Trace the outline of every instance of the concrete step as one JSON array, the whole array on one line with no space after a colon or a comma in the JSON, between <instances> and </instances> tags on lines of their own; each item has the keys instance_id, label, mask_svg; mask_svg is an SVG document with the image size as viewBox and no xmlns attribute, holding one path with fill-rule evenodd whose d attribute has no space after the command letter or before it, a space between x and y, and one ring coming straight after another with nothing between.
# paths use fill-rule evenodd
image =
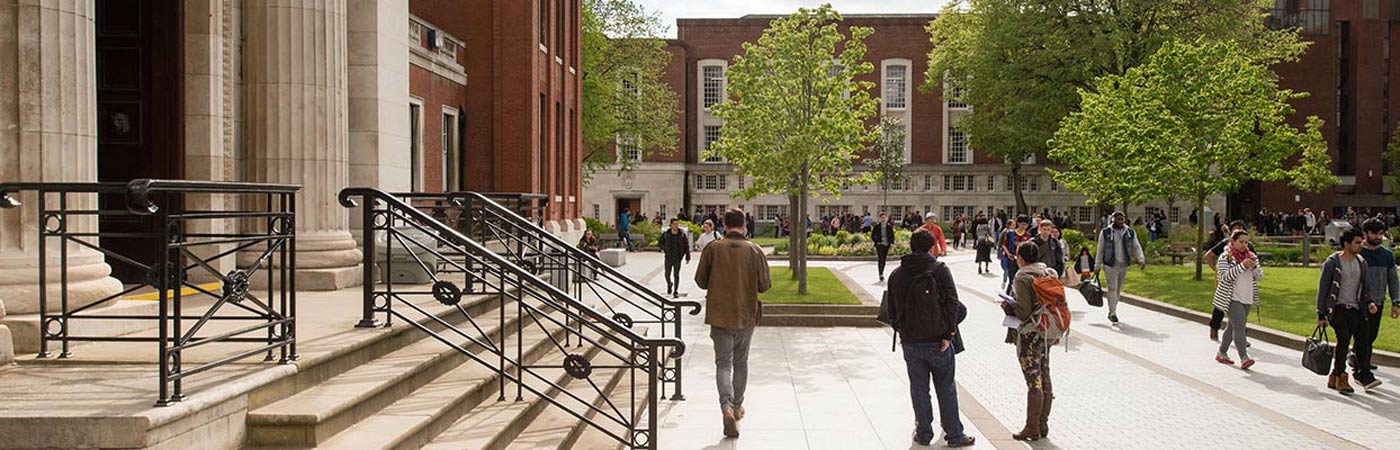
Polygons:
<instances>
[{"instance_id":1,"label":"concrete step","mask_svg":"<svg viewBox=\"0 0 1400 450\"><path fill-rule=\"evenodd\" d=\"M314 447L320 449L411 449L421 447L463 415L473 411L499 393L500 375L482 364L468 362L453 369L359 421L342 432ZM526 361L537 361L548 356L554 345L538 327L527 327L523 335Z\"/></svg>"},{"instance_id":2,"label":"concrete step","mask_svg":"<svg viewBox=\"0 0 1400 450\"><path fill-rule=\"evenodd\" d=\"M337 375L295 394L249 412L247 419L248 441L251 445L292 446L314 446L328 439L450 371L469 360L467 356L433 338L425 338ZM478 324L491 340L499 340L500 323L493 308L483 300L468 310L478 317ZM454 334L442 334L469 351L480 353L484 348ZM506 308L506 336L513 335L517 320L515 308ZM480 340L481 336L463 319L460 327L471 336Z\"/></svg>"},{"instance_id":3,"label":"concrete step","mask_svg":"<svg viewBox=\"0 0 1400 450\"><path fill-rule=\"evenodd\" d=\"M764 315L848 315L852 316L865 315L875 317L879 311L879 305L809 305L787 304L764 304L763 309Z\"/></svg>"},{"instance_id":4,"label":"concrete step","mask_svg":"<svg viewBox=\"0 0 1400 450\"><path fill-rule=\"evenodd\" d=\"M823 327L880 327L885 325L878 322L875 315L799 315L779 314L771 315L765 314L760 320L760 325L765 326Z\"/></svg>"},{"instance_id":5,"label":"concrete step","mask_svg":"<svg viewBox=\"0 0 1400 450\"><path fill-rule=\"evenodd\" d=\"M503 450L510 448L553 448L553 444L544 446L528 445L533 442L567 444L570 436L575 436L576 417L568 413L562 408L526 390L522 401L515 401L510 393L515 387L507 385L507 400L487 402L467 414L422 448L426 450L458 450L462 449ZM559 399L566 397L559 390L549 386L545 379L589 401L601 399L594 387L585 381L575 380L561 369L536 369L539 377L525 375L528 385L552 398ZM601 387L605 393L619 378L621 369L595 369L593 378L607 380ZM599 358L616 359L603 354L599 348L593 347L584 352L584 356L598 364L605 364ZM562 365L566 355L556 352L540 362L545 366ZM586 408L575 399L561 400L572 410L586 412Z\"/></svg>"}]
</instances>

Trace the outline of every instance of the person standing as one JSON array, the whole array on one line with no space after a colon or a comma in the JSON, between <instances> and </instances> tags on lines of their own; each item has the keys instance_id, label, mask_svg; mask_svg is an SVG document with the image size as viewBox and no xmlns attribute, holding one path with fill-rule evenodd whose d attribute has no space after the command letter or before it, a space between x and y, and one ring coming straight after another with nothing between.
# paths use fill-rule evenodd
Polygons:
<instances>
[{"instance_id":1,"label":"person standing","mask_svg":"<svg viewBox=\"0 0 1400 450\"><path fill-rule=\"evenodd\" d=\"M893 226L888 220L888 216L884 213L880 213L878 222L873 223L871 227L871 238L877 253L877 268L880 282L885 281L884 273L890 248L894 245L895 235Z\"/></svg>"},{"instance_id":2,"label":"person standing","mask_svg":"<svg viewBox=\"0 0 1400 450\"><path fill-rule=\"evenodd\" d=\"M990 235L980 235L975 245L976 255L975 261L978 267L978 274L990 273L991 253L995 246Z\"/></svg>"},{"instance_id":3,"label":"person standing","mask_svg":"<svg viewBox=\"0 0 1400 450\"><path fill-rule=\"evenodd\" d=\"M1357 341L1353 369L1354 380L1369 391L1382 383L1374 376L1371 362L1374 342L1378 336L1387 293L1393 305L1391 314L1392 318L1399 317L1400 305L1400 283L1397 279L1396 260L1392 251L1382 246L1384 235L1387 230L1386 224L1380 219L1373 218L1364 221L1362 225L1365 241L1360 253L1368 268L1365 291L1366 301L1376 305L1376 310L1366 317L1356 337Z\"/></svg>"},{"instance_id":4,"label":"person standing","mask_svg":"<svg viewBox=\"0 0 1400 450\"><path fill-rule=\"evenodd\" d=\"M954 221L952 225L953 243L953 248L958 249L962 249L967 225L965 218L963 216L959 216Z\"/></svg>"},{"instance_id":5,"label":"person standing","mask_svg":"<svg viewBox=\"0 0 1400 450\"><path fill-rule=\"evenodd\" d=\"M976 439L966 435L959 417L957 390L955 380L955 355L958 350L954 344L958 322L963 313L951 273L946 265L938 261L934 253L935 240L931 233L921 229L910 237L911 253L902 257L898 268L891 274L888 297L898 317L899 335L910 384L910 392L915 418L914 439L918 445L928 446L934 436L932 426L933 414L930 399L930 378L937 398L940 424L948 447L961 447L973 445Z\"/></svg>"},{"instance_id":6,"label":"person standing","mask_svg":"<svg viewBox=\"0 0 1400 450\"><path fill-rule=\"evenodd\" d=\"M1031 242L1023 242L1016 247L1016 262L1019 267L1013 281L1012 295L1014 303L1002 303L1003 310L1009 315L1013 315L1026 325L1015 331L1017 336L1015 340L1018 359L1027 388L1027 408L1025 425L1020 432L1013 434L1013 439L1025 441L1035 441L1048 436L1048 421L1054 397L1050 374L1047 338L1033 322L1039 302L1034 287L1036 278L1050 276L1060 276L1042 262L1038 246Z\"/></svg>"},{"instance_id":7,"label":"person standing","mask_svg":"<svg viewBox=\"0 0 1400 450\"><path fill-rule=\"evenodd\" d=\"M1040 249L1041 262L1045 264L1050 268L1061 274L1064 274L1064 252L1060 245L1059 239L1054 237L1054 224L1049 220L1041 220L1037 228L1038 233L1030 240Z\"/></svg>"},{"instance_id":8,"label":"person standing","mask_svg":"<svg viewBox=\"0 0 1400 450\"><path fill-rule=\"evenodd\" d=\"M942 257L947 255L947 243L942 229L937 223L937 214L933 212L928 212L925 216L925 223L919 228L929 231L935 240L934 248L936 252L934 256Z\"/></svg>"},{"instance_id":9,"label":"person standing","mask_svg":"<svg viewBox=\"0 0 1400 450\"><path fill-rule=\"evenodd\" d=\"M672 218L669 223L670 227L661 235L658 244L664 255L664 273L667 285L667 294L675 298L679 297L681 263L689 263L691 259L690 251L691 247L688 235L679 228L679 220Z\"/></svg>"},{"instance_id":10,"label":"person standing","mask_svg":"<svg viewBox=\"0 0 1400 450\"><path fill-rule=\"evenodd\" d=\"M1121 211L1117 211L1112 214L1112 224L1102 230L1099 236L1097 253L1095 258L1100 264L1096 272L1102 272L1106 280L1106 296L1109 308L1108 319L1114 324L1120 322L1116 312L1125 279L1133 258L1137 260L1139 267L1145 270L1146 262L1143 252L1133 229L1126 225L1126 215Z\"/></svg>"},{"instance_id":11,"label":"person standing","mask_svg":"<svg viewBox=\"0 0 1400 450\"><path fill-rule=\"evenodd\" d=\"M618 231L620 241L625 244L626 251L634 251L634 246L630 238L630 221L629 208L624 207L618 218Z\"/></svg>"},{"instance_id":12,"label":"person standing","mask_svg":"<svg viewBox=\"0 0 1400 450\"><path fill-rule=\"evenodd\" d=\"M1256 362L1248 356L1247 325L1250 309L1259 302L1258 282L1265 276L1258 257L1249 247L1249 233L1242 230L1233 232L1228 242L1228 250L1220 255L1215 266L1217 271L1217 283L1213 302L1215 309L1229 312L1228 325L1220 342L1215 361L1232 366L1235 362L1229 358L1227 353L1232 341L1240 358L1240 368L1248 370Z\"/></svg>"},{"instance_id":13,"label":"person standing","mask_svg":"<svg viewBox=\"0 0 1400 450\"><path fill-rule=\"evenodd\" d=\"M702 232L696 239L696 251L702 251L711 243L719 240L723 238L723 234L716 230L713 222L706 220L702 225Z\"/></svg>"},{"instance_id":14,"label":"person standing","mask_svg":"<svg viewBox=\"0 0 1400 450\"><path fill-rule=\"evenodd\" d=\"M1328 377L1327 387L1343 394L1350 394L1355 391L1350 385L1346 371L1346 358L1352 347L1352 339L1360 333L1367 314L1377 314L1380 310L1374 303L1370 303L1363 291L1366 285L1367 263L1359 254L1363 244L1364 233L1358 228L1349 228L1342 233L1339 239L1341 250L1328 257L1323 263L1316 302L1319 327L1332 327L1336 335L1333 370ZM1370 363L1358 357L1357 366Z\"/></svg>"},{"instance_id":15,"label":"person standing","mask_svg":"<svg viewBox=\"0 0 1400 450\"><path fill-rule=\"evenodd\" d=\"M999 237L999 256L1003 270L1003 282L1007 291L1011 292L1011 282L1018 268L1016 249L1019 244L1030 240L1031 236L1028 230L1030 223L1030 218L1024 215L1020 215L1015 219L1014 226L1010 228Z\"/></svg>"},{"instance_id":16,"label":"person standing","mask_svg":"<svg viewBox=\"0 0 1400 450\"><path fill-rule=\"evenodd\" d=\"M743 212L736 209L724 213L725 234L723 239L705 247L696 269L695 282L700 289L706 290L706 324L711 327L710 332L715 352L716 382L721 409L724 437L739 437L738 421L745 416L743 404L748 374L748 358L751 339L761 313L758 294L767 291L772 285L769 268L762 248L745 238L745 222Z\"/></svg>"}]
</instances>

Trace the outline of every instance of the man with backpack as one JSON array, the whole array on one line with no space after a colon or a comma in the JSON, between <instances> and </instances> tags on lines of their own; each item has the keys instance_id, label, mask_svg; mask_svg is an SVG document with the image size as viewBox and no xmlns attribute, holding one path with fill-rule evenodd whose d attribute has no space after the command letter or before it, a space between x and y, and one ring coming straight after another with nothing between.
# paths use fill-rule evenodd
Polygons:
<instances>
[{"instance_id":1,"label":"man with backpack","mask_svg":"<svg viewBox=\"0 0 1400 450\"><path fill-rule=\"evenodd\" d=\"M915 231L910 240L911 253L901 258L900 266L890 275L887 302L892 315L891 322L900 337L910 383L910 392L916 421L913 439L920 445L929 445L934 436L932 425L932 407L929 394L931 378L937 398L940 423L948 447L973 446L975 438L965 435L959 416L955 372L955 354L959 349L957 343L957 325L965 313L948 267L936 259L936 238L928 230Z\"/></svg>"}]
</instances>

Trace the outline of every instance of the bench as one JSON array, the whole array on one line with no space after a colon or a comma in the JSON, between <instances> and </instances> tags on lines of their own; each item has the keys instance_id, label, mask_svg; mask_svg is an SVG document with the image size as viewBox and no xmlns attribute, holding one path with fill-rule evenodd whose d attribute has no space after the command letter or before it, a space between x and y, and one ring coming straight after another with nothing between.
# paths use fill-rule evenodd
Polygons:
<instances>
[{"instance_id":1,"label":"bench","mask_svg":"<svg viewBox=\"0 0 1400 450\"><path fill-rule=\"evenodd\" d=\"M1195 256L1195 250L1189 243L1171 243L1169 250L1166 254L1171 258L1173 265L1180 265L1185 262L1186 258Z\"/></svg>"},{"instance_id":2,"label":"bench","mask_svg":"<svg viewBox=\"0 0 1400 450\"><path fill-rule=\"evenodd\" d=\"M598 243L601 248L620 248L624 247L621 238L614 233L597 236ZM630 233L629 236L635 248L640 248L645 246L645 235L638 233Z\"/></svg>"},{"instance_id":3,"label":"bench","mask_svg":"<svg viewBox=\"0 0 1400 450\"><path fill-rule=\"evenodd\" d=\"M599 259L606 264L612 267L620 267L626 264L626 259L627 253L624 249L618 248L611 248L607 249L603 249L598 252Z\"/></svg>"}]
</instances>

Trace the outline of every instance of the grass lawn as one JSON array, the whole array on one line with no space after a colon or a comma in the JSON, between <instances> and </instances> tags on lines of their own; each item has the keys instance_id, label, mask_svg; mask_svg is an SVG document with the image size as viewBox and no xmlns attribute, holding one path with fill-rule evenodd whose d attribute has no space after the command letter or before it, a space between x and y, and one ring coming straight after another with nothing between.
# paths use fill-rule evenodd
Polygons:
<instances>
[{"instance_id":1,"label":"grass lawn","mask_svg":"<svg viewBox=\"0 0 1400 450\"><path fill-rule=\"evenodd\" d=\"M772 288L767 292L759 295L760 301L771 304L842 304L859 305L860 301L828 268L808 266L808 295L797 295L797 281L792 278L790 267L773 267L771 273L773 284Z\"/></svg>"},{"instance_id":2,"label":"grass lawn","mask_svg":"<svg viewBox=\"0 0 1400 450\"><path fill-rule=\"evenodd\" d=\"M781 242L787 242L789 238L756 237L750 240L758 245L763 246L773 246Z\"/></svg>"},{"instance_id":3,"label":"grass lawn","mask_svg":"<svg viewBox=\"0 0 1400 450\"><path fill-rule=\"evenodd\" d=\"M1316 326L1315 299L1320 268L1265 267L1265 276L1260 285L1261 306L1251 314L1250 322L1302 336L1308 336ZM1203 274L1204 281L1193 281L1194 265L1160 266L1152 265L1145 272L1136 269L1130 270L1124 291L1206 313L1211 312L1214 287L1214 282L1208 271ZM1400 351L1400 320L1390 320L1387 307L1375 348L1391 351ZM1207 330L1201 329L1201 336L1205 335ZM1328 331L1335 341L1335 333Z\"/></svg>"}]
</instances>

